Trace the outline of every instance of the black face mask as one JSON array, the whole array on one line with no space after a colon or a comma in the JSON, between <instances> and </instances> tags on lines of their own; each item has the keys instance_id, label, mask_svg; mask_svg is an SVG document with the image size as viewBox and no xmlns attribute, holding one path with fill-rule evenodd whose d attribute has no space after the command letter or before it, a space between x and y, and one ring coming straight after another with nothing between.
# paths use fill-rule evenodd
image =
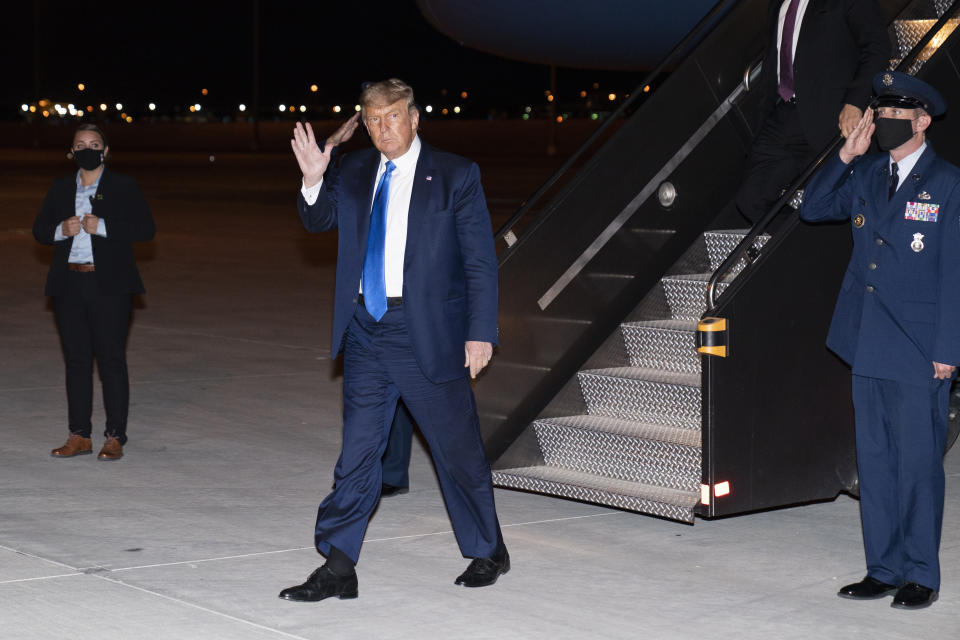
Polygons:
<instances>
[{"instance_id":1,"label":"black face mask","mask_svg":"<svg viewBox=\"0 0 960 640\"><path fill-rule=\"evenodd\" d=\"M78 166L82 169L90 171L97 169L104 162L104 154L103 150L87 148L79 150L73 152L74 158Z\"/></svg>"},{"instance_id":2,"label":"black face mask","mask_svg":"<svg viewBox=\"0 0 960 640\"><path fill-rule=\"evenodd\" d=\"M881 150L886 151L897 148L909 140L913 137L912 120L882 117L878 117L875 121L875 137L878 145Z\"/></svg>"}]
</instances>

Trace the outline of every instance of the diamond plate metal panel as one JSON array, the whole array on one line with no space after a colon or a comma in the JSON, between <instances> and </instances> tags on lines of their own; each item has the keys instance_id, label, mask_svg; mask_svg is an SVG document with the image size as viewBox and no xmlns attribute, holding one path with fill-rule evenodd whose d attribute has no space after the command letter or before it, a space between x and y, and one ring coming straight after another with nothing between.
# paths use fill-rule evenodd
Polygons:
<instances>
[{"instance_id":1,"label":"diamond plate metal panel","mask_svg":"<svg viewBox=\"0 0 960 640\"><path fill-rule=\"evenodd\" d=\"M618 493L616 489L622 488L612 484L609 489L592 486L587 479L578 477L571 472L565 474L556 472L550 467L528 467L493 472L493 483L498 487L512 488L610 506L635 512L649 514L689 523L694 521L693 511L698 499L697 494L667 490L648 495L637 492Z\"/></svg>"},{"instance_id":2,"label":"diamond plate metal panel","mask_svg":"<svg viewBox=\"0 0 960 640\"><path fill-rule=\"evenodd\" d=\"M701 425L701 395L699 376L674 374L674 381L664 373L646 369L618 368L582 371L577 374L589 414L667 425L691 429L699 429Z\"/></svg>"},{"instance_id":3,"label":"diamond plate metal panel","mask_svg":"<svg viewBox=\"0 0 960 640\"><path fill-rule=\"evenodd\" d=\"M897 58L892 62L891 67L896 66L938 21L934 18L920 19L898 20L894 21L892 29L897 48ZM940 34L936 35L933 39L921 52L914 63L905 72L914 76L942 43L960 23L960 19L953 18L947 21ZM947 7L936 6L938 15L942 15Z\"/></svg>"},{"instance_id":4,"label":"diamond plate metal panel","mask_svg":"<svg viewBox=\"0 0 960 640\"><path fill-rule=\"evenodd\" d=\"M733 229L735 230L719 230L704 232L704 238L711 270L716 271L724 260L729 256L740 242L746 237L748 230ZM747 262L745 258L741 258L728 272L728 274L736 275L746 266ZM760 250L771 237L767 234L763 234L754 241L753 246L756 250Z\"/></svg>"},{"instance_id":5,"label":"diamond plate metal panel","mask_svg":"<svg viewBox=\"0 0 960 640\"><path fill-rule=\"evenodd\" d=\"M581 428L568 424L562 419L534 421L534 429L545 460L548 465L624 480L688 491L698 491L702 475L702 462L700 445L688 446L641 436L643 429L638 425L636 435Z\"/></svg>"},{"instance_id":6,"label":"diamond plate metal panel","mask_svg":"<svg viewBox=\"0 0 960 640\"><path fill-rule=\"evenodd\" d=\"M672 319L699 320L706 310L706 286L712 274L685 274L683 275L665 276L661 281L667 296ZM717 284L717 293L718 297L726 289L729 283L726 278Z\"/></svg>"},{"instance_id":7,"label":"diamond plate metal panel","mask_svg":"<svg viewBox=\"0 0 960 640\"><path fill-rule=\"evenodd\" d=\"M620 327L631 366L653 368L690 373L700 373L701 369L700 357L696 350L695 340L697 322L693 320L665 320L624 323Z\"/></svg>"}]
</instances>

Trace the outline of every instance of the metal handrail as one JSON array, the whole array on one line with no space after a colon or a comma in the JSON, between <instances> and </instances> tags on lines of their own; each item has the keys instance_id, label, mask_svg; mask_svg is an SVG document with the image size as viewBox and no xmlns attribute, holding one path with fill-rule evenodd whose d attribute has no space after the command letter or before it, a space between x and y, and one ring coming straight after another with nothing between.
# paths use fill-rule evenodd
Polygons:
<instances>
[{"instance_id":1,"label":"metal handrail","mask_svg":"<svg viewBox=\"0 0 960 640\"><path fill-rule=\"evenodd\" d=\"M743 257L757 238L786 204L793 199L796 192L802 186L827 158L833 154L845 139L838 134L829 145L794 181L772 208L752 227L750 231L713 273L708 283L706 292L708 313L716 307L716 287L721 277ZM901 71L913 64L927 45L960 8L960 0L955 0L950 6L896 67L893 71Z\"/></svg>"},{"instance_id":2,"label":"metal handrail","mask_svg":"<svg viewBox=\"0 0 960 640\"><path fill-rule=\"evenodd\" d=\"M630 95L590 136L566 162L527 200L522 203L520 209L512 215L508 221L497 230L494 236L495 241L499 241L510 232L517 222L525 216L548 190L554 186L618 118L644 93L643 88L651 84L675 58L685 50L716 17L730 5L735 3L739 0L720 0L668 54L652 72L648 74ZM516 241L508 243L511 247Z\"/></svg>"}]
</instances>

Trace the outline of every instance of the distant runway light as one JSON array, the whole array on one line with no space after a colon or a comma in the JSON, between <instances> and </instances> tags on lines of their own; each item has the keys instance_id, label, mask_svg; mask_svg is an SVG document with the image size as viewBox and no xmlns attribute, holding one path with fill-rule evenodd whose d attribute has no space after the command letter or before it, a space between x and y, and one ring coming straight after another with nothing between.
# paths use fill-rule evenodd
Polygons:
<instances>
[{"instance_id":1,"label":"distant runway light","mask_svg":"<svg viewBox=\"0 0 960 640\"><path fill-rule=\"evenodd\" d=\"M193 113L197 110L196 109L195 105L190 105L189 107L189 111L192 113Z\"/></svg>"},{"instance_id":2,"label":"distant runway light","mask_svg":"<svg viewBox=\"0 0 960 640\"><path fill-rule=\"evenodd\" d=\"M194 106L194 107L196 111L200 111L201 109L201 105L198 103L197 102Z\"/></svg>"},{"instance_id":3,"label":"distant runway light","mask_svg":"<svg viewBox=\"0 0 960 640\"><path fill-rule=\"evenodd\" d=\"M244 104L240 104L239 107L239 111L244 112L246 109L246 105Z\"/></svg>"},{"instance_id":4,"label":"distant runway light","mask_svg":"<svg viewBox=\"0 0 960 640\"><path fill-rule=\"evenodd\" d=\"M292 113L295 112L296 108L294 105L291 105L288 110Z\"/></svg>"},{"instance_id":5,"label":"distant runway light","mask_svg":"<svg viewBox=\"0 0 960 640\"><path fill-rule=\"evenodd\" d=\"M80 91L84 91L85 89L85 84L83 83L79 83L77 86L78 90Z\"/></svg>"},{"instance_id":6,"label":"distant runway light","mask_svg":"<svg viewBox=\"0 0 960 640\"><path fill-rule=\"evenodd\" d=\"M301 113L305 113L306 109L306 107L305 105L301 105L299 109Z\"/></svg>"},{"instance_id":7,"label":"distant runway light","mask_svg":"<svg viewBox=\"0 0 960 640\"><path fill-rule=\"evenodd\" d=\"M562 123L564 119L562 115L558 115L557 117L556 115L556 122L558 123Z\"/></svg>"},{"instance_id":8,"label":"distant runway light","mask_svg":"<svg viewBox=\"0 0 960 640\"><path fill-rule=\"evenodd\" d=\"M318 91L318 85L314 84L313 83L310 87L310 91L315 93L316 92Z\"/></svg>"},{"instance_id":9,"label":"distant runway light","mask_svg":"<svg viewBox=\"0 0 960 640\"><path fill-rule=\"evenodd\" d=\"M586 98L587 94L587 91L583 90L581 90L579 94L581 98Z\"/></svg>"},{"instance_id":10,"label":"distant runway light","mask_svg":"<svg viewBox=\"0 0 960 640\"><path fill-rule=\"evenodd\" d=\"M209 161L212 163L215 162L215 155L210 155L209 157Z\"/></svg>"},{"instance_id":11,"label":"distant runway light","mask_svg":"<svg viewBox=\"0 0 960 640\"><path fill-rule=\"evenodd\" d=\"M432 105L426 105L425 110L428 113L432 113L433 109Z\"/></svg>"},{"instance_id":12,"label":"distant runway light","mask_svg":"<svg viewBox=\"0 0 960 640\"><path fill-rule=\"evenodd\" d=\"M126 116L126 118L125 119L127 123L132 123L133 120L132 116Z\"/></svg>"},{"instance_id":13,"label":"distant runway light","mask_svg":"<svg viewBox=\"0 0 960 640\"><path fill-rule=\"evenodd\" d=\"M527 120L529 120L530 116L528 113L524 113L522 116L522 119Z\"/></svg>"},{"instance_id":14,"label":"distant runway light","mask_svg":"<svg viewBox=\"0 0 960 640\"><path fill-rule=\"evenodd\" d=\"M89 105L86 107L86 111L92 113L94 109L93 105Z\"/></svg>"},{"instance_id":15,"label":"distant runway light","mask_svg":"<svg viewBox=\"0 0 960 640\"><path fill-rule=\"evenodd\" d=\"M30 110L29 105L25 104L22 104L21 106L21 110L25 112L27 112Z\"/></svg>"},{"instance_id":16,"label":"distant runway light","mask_svg":"<svg viewBox=\"0 0 960 640\"><path fill-rule=\"evenodd\" d=\"M644 85L643 91L644 93L648 93L650 90L650 85L646 85L645 87Z\"/></svg>"},{"instance_id":17,"label":"distant runway light","mask_svg":"<svg viewBox=\"0 0 960 640\"><path fill-rule=\"evenodd\" d=\"M279 110L280 112L284 112L286 111L286 107L284 104L280 104L279 106Z\"/></svg>"},{"instance_id":18,"label":"distant runway light","mask_svg":"<svg viewBox=\"0 0 960 640\"><path fill-rule=\"evenodd\" d=\"M526 114L527 113L528 114L532 112L532 110L531 106L526 106L524 110Z\"/></svg>"},{"instance_id":19,"label":"distant runway light","mask_svg":"<svg viewBox=\"0 0 960 640\"><path fill-rule=\"evenodd\" d=\"M333 108L333 112L336 113L340 113L341 111L341 106L339 105L335 105Z\"/></svg>"},{"instance_id":20,"label":"distant runway light","mask_svg":"<svg viewBox=\"0 0 960 640\"><path fill-rule=\"evenodd\" d=\"M155 111L156 109L156 104L151 102L152 103L149 103L148 107L150 111Z\"/></svg>"},{"instance_id":21,"label":"distant runway light","mask_svg":"<svg viewBox=\"0 0 960 640\"><path fill-rule=\"evenodd\" d=\"M356 112L360 112L361 110L361 105L357 104L356 106L355 104L355 110Z\"/></svg>"},{"instance_id":22,"label":"distant runway light","mask_svg":"<svg viewBox=\"0 0 960 640\"><path fill-rule=\"evenodd\" d=\"M463 91L459 94L462 99L466 99L468 97L468 93L467 91Z\"/></svg>"},{"instance_id":23,"label":"distant runway light","mask_svg":"<svg viewBox=\"0 0 960 640\"><path fill-rule=\"evenodd\" d=\"M548 102L553 102L554 100L554 96L551 94L546 96L546 98Z\"/></svg>"},{"instance_id":24,"label":"distant runway light","mask_svg":"<svg viewBox=\"0 0 960 640\"><path fill-rule=\"evenodd\" d=\"M446 115L450 112L449 111L447 108L443 108L441 112L443 116L444 115Z\"/></svg>"},{"instance_id":25,"label":"distant runway light","mask_svg":"<svg viewBox=\"0 0 960 640\"><path fill-rule=\"evenodd\" d=\"M116 103L115 107L117 111L122 111L123 107L122 103L118 103L120 102Z\"/></svg>"},{"instance_id":26,"label":"distant runway light","mask_svg":"<svg viewBox=\"0 0 960 640\"><path fill-rule=\"evenodd\" d=\"M67 108L68 110L73 111L75 110L75 105L71 103L67 105Z\"/></svg>"},{"instance_id":27,"label":"distant runway light","mask_svg":"<svg viewBox=\"0 0 960 640\"><path fill-rule=\"evenodd\" d=\"M201 90L201 94L205 96L208 95L208 89L206 88L202 88Z\"/></svg>"},{"instance_id":28,"label":"distant runway light","mask_svg":"<svg viewBox=\"0 0 960 640\"><path fill-rule=\"evenodd\" d=\"M614 93L610 93L607 97L609 101L612 101L616 100L616 94Z\"/></svg>"},{"instance_id":29,"label":"distant runway light","mask_svg":"<svg viewBox=\"0 0 960 640\"><path fill-rule=\"evenodd\" d=\"M594 112L590 116L591 120L596 120L599 118L599 114Z\"/></svg>"},{"instance_id":30,"label":"distant runway light","mask_svg":"<svg viewBox=\"0 0 960 640\"><path fill-rule=\"evenodd\" d=\"M460 107L461 106L455 106L454 109L454 113L459 114L461 110Z\"/></svg>"},{"instance_id":31,"label":"distant runway light","mask_svg":"<svg viewBox=\"0 0 960 640\"><path fill-rule=\"evenodd\" d=\"M106 111L108 107L107 106L105 103L101 103L100 106L101 111Z\"/></svg>"}]
</instances>

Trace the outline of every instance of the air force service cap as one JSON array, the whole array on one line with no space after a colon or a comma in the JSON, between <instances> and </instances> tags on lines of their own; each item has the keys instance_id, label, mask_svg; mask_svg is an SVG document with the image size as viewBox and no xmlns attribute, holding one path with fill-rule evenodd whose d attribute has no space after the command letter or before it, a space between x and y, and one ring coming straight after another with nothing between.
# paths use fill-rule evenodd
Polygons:
<instances>
[{"instance_id":1,"label":"air force service cap","mask_svg":"<svg viewBox=\"0 0 960 640\"><path fill-rule=\"evenodd\" d=\"M946 110L946 102L939 92L930 85L913 76L895 71L885 71L876 75L873 80L873 90L876 97L874 107L897 107L910 109L923 108L930 116L937 116L943 114Z\"/></svg>"}]
</instances>

